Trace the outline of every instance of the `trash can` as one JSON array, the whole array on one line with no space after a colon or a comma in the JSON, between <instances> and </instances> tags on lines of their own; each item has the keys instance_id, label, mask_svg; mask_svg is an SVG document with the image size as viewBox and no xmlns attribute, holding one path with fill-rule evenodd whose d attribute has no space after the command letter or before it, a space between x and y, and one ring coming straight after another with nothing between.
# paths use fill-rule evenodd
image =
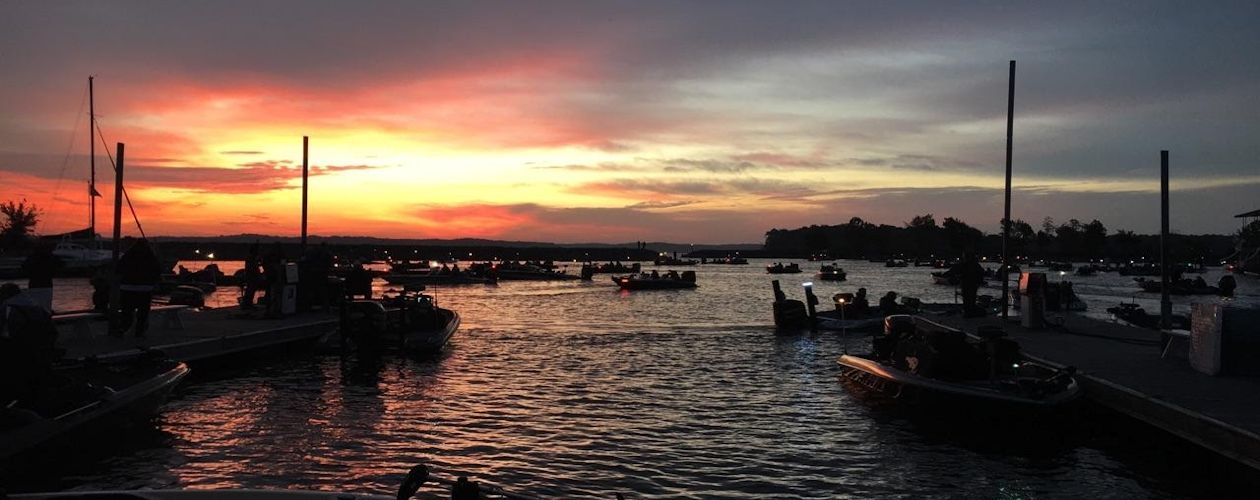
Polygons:
<instances>
[{"instance_id":1,"label":"trash can","mask_svg":"<svg viewBox=\"0 0 1260 500\"><path fill-rule=\"evenodd\" d=\"M1045 328L1045 302L1046 274L1037 272L1022 272L1019 283L1019 291L1021 303L1021 325L1026 328L1035 329Z\"/></svg>"},{"instance_id":2,"label":"trash can","mask_svg":"<svg viewBox=\"0 0 1260 500\"><path fill-rule=\"evenodd\" d=\"M1189 357L1190 365L1197 371L1210 375L1260 376L1260 337L1257 333L1260 327L1260 309L1238 307L1212 303L1196 303L1192 305L1191 338Z\"/></svg>"}]
</instances>

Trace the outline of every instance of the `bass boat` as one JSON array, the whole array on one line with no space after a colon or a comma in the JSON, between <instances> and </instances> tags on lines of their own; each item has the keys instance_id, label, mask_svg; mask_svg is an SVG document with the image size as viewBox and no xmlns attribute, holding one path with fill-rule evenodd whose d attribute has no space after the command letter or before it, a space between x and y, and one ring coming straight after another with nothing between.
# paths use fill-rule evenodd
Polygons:
<instances>
[{"instance_id":1,"label":"bass boat","mask_svg":"<svg viewBox=\"0 0 1260 500\"><path fill-rule=\"evenodd\" d=\"M45 450L63 445L82 445L78 440L90 438L97 432L146 421L153 417L175 387L190 372L186 364L167 359L155 350L129 363L111 364L83 361L58 365L39 379L38 386L26 396L5 402L0 409L0 463L16 468L26 460L48 455Z\"/></svg>"},{"instance_id":2,"label":"bass boat","mask_svg":"<svg viewBox=\"0 0 1260 500\"><path fill-rule=\"evenodd\" d=\"M670 271L664 274L648 274L644 273L621 276L613 276L611 280L624 290L651 290L684 289L697 288L695 271L686 271L680 274L674 271Z\"/></svg>"},{"instance_id":3,"label":"bass boat","mask_svg":"<svg viewBox=\"0 0 1260 500\"><path fill-rule=\"evenodd\" d=\"M1003 407L1019 410L1044 411L1061 407L1077 399L1082 394L1072 368L1061 369L1029 358L1022 354L1017 343L1009 339L999 330L982 330L979 337L970 337L961 331L914 316L895 315L885 318L883 335L874 338L872 352L868 354L845 354L838 359L843 377L862 390L904 401L920 403L944 403L940 406L973 409L977 406Z\"/></svg>"},{"instance_id":4,"label":"bass boat","mask_svg":"<svg viewBox=\"0 0 1260 500\"><path fill-rule=\"evenodd\" d=\"M417 356L432 356L440 353L458 329L461 319L459 313L438 306L433 296L421 293L423 286L412 286L400 294L377 300L357 300L350 302L343 312L339 340L343 348L355 347L361 350L377 350L396 345L409 354Z\"/></svg>"}]
</instances>

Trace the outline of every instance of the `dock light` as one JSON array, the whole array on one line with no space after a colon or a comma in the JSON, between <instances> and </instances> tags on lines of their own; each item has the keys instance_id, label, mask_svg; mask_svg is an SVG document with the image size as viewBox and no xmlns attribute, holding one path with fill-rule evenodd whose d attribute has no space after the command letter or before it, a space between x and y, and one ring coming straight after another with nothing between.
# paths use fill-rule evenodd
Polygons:
<instances>
[{"instance_id":1,"label":"dock light","mask_svg":"<svg viewBox=\"0 0 1260 500\"><path fill-rule=\"evenodd\" d=\"M215 259L215 257L214 253L208 253L206 257L211 260Z\"/></svg>"},{"instance_id":2,"label":"dock light","mask_svg":"<svg viewBox=\"0 0 1260 500\"><path fill-rule=\"evenodd\" d=\"M196 254L200 254L201 253L199 249L198 249L194 250L195 255Z\"/></svg>"},{"instance_id":3,"label":"dock light","mask_svg":"<svg viewBox=\"0 0 1260 500\"><path fill-rule=\"evenodd\" d=\"M836 301L841 305L847 304L846 303L846 299L842 298L840 298Z\"/></svg>"}]
</instances>

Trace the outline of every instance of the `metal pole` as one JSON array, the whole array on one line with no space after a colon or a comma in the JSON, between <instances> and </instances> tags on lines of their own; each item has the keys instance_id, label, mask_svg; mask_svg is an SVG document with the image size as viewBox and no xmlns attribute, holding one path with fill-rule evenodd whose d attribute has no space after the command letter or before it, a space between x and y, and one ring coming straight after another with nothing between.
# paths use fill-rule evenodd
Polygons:
<instances>
[{"instance_id":1,"label":"metal pole","mask_svg":"<svg viewBox=\"0 0 1260 500\"><path fill-rule=\"evenodd\" d=\"M1002 266L1001 270L1002 280L1002 309L1001 316L1003 321L1007 320L1010 300L1009 289L1009 268L1010 270L1008 245L1011 223L1011 201L1012 167L1013 135L1013 113L1015 82L1016 61L1012 59L1009 63L1008 94L1008 108L1006 142L1005 173L1005 189L1004 214L1002 232L1001 258Z\"/></svg>"},{"instance_id":2,"label":"metal pole","mask_svg":"<svg viewBox=\"0 0 1260 500\"><path fill-rule=\"evenodd\" d=\"M94 77L89 75L89 113L90 117L89 126L89 134L88 138L90 146L90 151L89 155L90 161L89 206L89 216L90 228L93 241L96 242L96 233L95 200L97 193L95 186L95 125L94 102ZM100 248L94 243L93 248Z\"/></svg>"},{"instance_id":3,"label":"metal pole","mask_svg":"<svg viewBox=\"0 0 1260 500\"><path fill-rule=\"evenodd\" d=\"M121 224L123 193L124 171L124 143L117 143L116 158L114 200L113 235L112 260L116 267L119 258L121 245Z\"/></svg>"},{"instance_id":4,"label":"metal pole","mask_svg":"<svg viewBox=\"0 0 1260 500\"><path fill-rule=\"evenodd\" d=\"M121 248L121 224L124 176L124 143L117 143L115 171L114 205L113 226L112 259L112 268L115 276L111 279L110 294L110 312L117 311L120 306L120 294L117 277L118 273L118 265Z\"/></svg>"},{"instance_id":5,"label":"metal pole","mask_svg":"<svg viewBox=\"0 0 1260 500\"><path fill-rule=\"evenodd\" d=\"M309 171L308 162L308 136L303 136L302 190L301 234L301 243L302 255L304 255L307 243L308 196L308 175Z\"/></svg>"},{"instance_id":6,"label":"metal pole","mask_svg":"<svg viewBox=\"0 0 1260 500\"><path fill-rule=\"evenodd\" d=\"M1161 329L1169 329L1171 325L1171 304L1169 290L1169 270L1167 250L1169 235L1169 151L1163 150L1161 154L1161 224L1160 247L1161 285L1161 306L1160 325Z\"/></svg>"}]
</instances>

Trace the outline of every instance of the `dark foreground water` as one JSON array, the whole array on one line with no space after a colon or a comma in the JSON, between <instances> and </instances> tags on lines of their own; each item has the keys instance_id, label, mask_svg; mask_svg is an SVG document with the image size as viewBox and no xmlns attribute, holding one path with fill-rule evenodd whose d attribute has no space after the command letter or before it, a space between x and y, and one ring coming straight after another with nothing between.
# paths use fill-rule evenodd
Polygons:
<instances>
[{"instance_id":1,"label":"dark foreground water","mask_svg":"<svg viewBox=\"0 0 1260 500\"><path fill-rule=\"evenodd\" d=\"M83 447L54 468L10 486L10 490L190 487L299 488L392 494L408 468L420 462L510 485L517 491L556 497L612 497L614 492L661 498L1168 498L1222 493L1217 461L1124 419L1087 408L1067 423L1007 421L998 430L961 410L952 418L910 414L855 396L839 380L835 359L848 345L860 350L865 342L832 334L778 338L770 327L770 277L757 260L751 266L698 266L700 289L685 291L621 292L602 274L592 283L505 283L498 286L449 287L435 290L441 304L462 312L464 325L444 358L421 362L395 357L374 360L296 353L272 360L255 360L223 372L197 374L175 394L152 430L112 437L105 446ZM822 296L866 285L875 295L890 288L929 301L952 301L952 289L931 285L927 268L886 269L875 263L841 262L851 273L847 284L815 283ZM1128 279L1104 275L1078 280L1097 311L1132 294ZM1241 278L1242 303L1256 303L1255 279ZM66 305L83 285L59 282ZM797 297L803 275L780 276ZM229 303L237 292L224 289L215 300Z\"/></svg>"}]
</instances>

